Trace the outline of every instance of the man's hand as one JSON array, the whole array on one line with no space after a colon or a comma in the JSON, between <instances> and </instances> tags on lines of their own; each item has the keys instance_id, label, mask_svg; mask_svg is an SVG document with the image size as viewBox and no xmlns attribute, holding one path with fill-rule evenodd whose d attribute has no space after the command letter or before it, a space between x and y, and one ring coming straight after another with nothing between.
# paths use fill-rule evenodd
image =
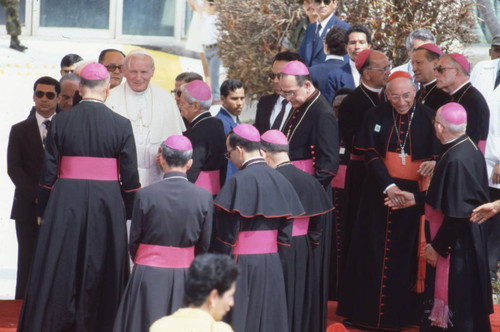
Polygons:
<instances>
[{"instance_id":1,"label":"man's hand","mask_svg":"<svg viewBox=\"0 0 500 332\"><path fill-rule=\"evenodd\" d=\"M37 217L37 222L38 226L40 226L42 221L42 218L41 217Z\"/></svg>"},{"instance_id":2,"label":"man's hand","mask_svg":"<svg viewBox=\"0 0 500 332\"><path fill-rule=\"evenodd\" d=\"M162 152L161 147L159 147L158 150L158 152L155 159L156 160L156 164L160 166L161 166L161 164L160 160Z\"/></svg>"},{"instance_id":3,"label":"man's hand","mask_svg":"<svg viewBox=\"0 0 500 332\"><path fill-rule=\"evenodd\" d=\"M472 215L471 216L470 221L479 223L480 224L497 214L500 210L500 200L498 200L493 202L484 204L478 207L472 211Z\"/></svg>"},{"instance_id":4,"label":"man's hand","mask_svg":"<svg viewBox=\"0 0 500 332\"><path fill-rule=\"evenodd\" d=\"M425 247L425 254L426 260L428 264L435 268L436 266L439 255L434 249L430 243L428 243Z\"/></svg>"},{"instance_id":5,"label":"man's hand","mask_svg":"<svg viewBox=\"0 0 500 332\"><path fill-rule=\"evenodd\" d=\"M428 176L432 175L436 162L434 161L424 161L426 162L422 162L417 172L423 176Z\"/></svg>"},{"instance_id":6,"label":"man's hand","mask_svg":"<svg viewBox=\"0 0 500 332\"><path fill-rule=\"evenodd\" d=\"M385 198L385 205L395 210L400 209L407 208L416 205L414 194L406 191L402 191L396 186L387 189L387 196L389 196ZM390 190L396 188L395 192ZM389 195L389 191L391 191L391 195Z\"/></svg>"},{"instance_id":7,"label":"man's hand","mask_svg":"<svg viewBox=\"0 0 500 332\"><path fill-rule=\"evenodd\" d=\"M494 168L493 170L492 177L492 183L495 184L500 184L500 163L497 163Z\"/></svg>"}]
</instances>

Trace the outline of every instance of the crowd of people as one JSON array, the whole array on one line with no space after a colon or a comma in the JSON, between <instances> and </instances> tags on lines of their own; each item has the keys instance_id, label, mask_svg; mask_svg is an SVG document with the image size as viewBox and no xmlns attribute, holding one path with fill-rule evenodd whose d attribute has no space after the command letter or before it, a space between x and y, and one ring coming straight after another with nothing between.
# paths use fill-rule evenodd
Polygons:
<instances>
[{"instance_id":1,"label":"crowd of people","mask_svg":"<svg viewBox=\"0 0 500 332\"><path fill-rule=\"evenodd\" d=\"M239 120L247 97L242 82L231 78L216 86L192 71L178 74L171 94L150 82L157 69L149 52L137 49L126 55L116 49L103 50L95 63L70 53L61 60L61 80L45 76L33 83L34 106L26 120L12 126L8 148L8 172L16 188L11 218L15 220L19 247L16 298L24 300L17 331L199 331L210 326L212 331L326 331L328 301L338 301L337 314L345 318L344 325L379 330L399 330L418 325L422 331L491 331L489 315L492 311L491 280L496 280L500 223L495 222L500 203L499 94L500 58L478 63L473 70L464 54L444 54L431 31L422 28L407 33L408 62L394 69L386 53L372 49L372 33L362 25L351 26L334 16L337 0L303 1L309 24L301 23L274 58L269 73L271 94L260 97L253 126ZM500 37L493 38L491 57L499 56ZM216 117L209 111L215 101L221 104Z\"/></svg>"}]
</instances>

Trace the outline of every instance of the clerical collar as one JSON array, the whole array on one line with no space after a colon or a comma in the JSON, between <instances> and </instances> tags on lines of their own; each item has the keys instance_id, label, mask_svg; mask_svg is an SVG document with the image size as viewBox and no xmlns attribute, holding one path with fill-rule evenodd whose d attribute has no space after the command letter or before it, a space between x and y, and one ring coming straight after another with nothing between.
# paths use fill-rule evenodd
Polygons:
<instances>
[{"instance_id":1,"label":"clerical collar","mask_svg":"<svg viewBox=\"0 0 500 332\"><path fill-rule=\"evenodd\" d=\"M443 145L447 145L454 142L455 141L461 138L463 135L462 135L460 136L459 136L444 143Z\"/></svg>"},{"instance_id":2,"label":"clerical collar","mask_svg":"<svg viewBox=\"0 0 500 332\"><path fill-rule=\"evenodd\" d=\"M204 114L211 111L207 110L199 114L194 118L192 119L191 123L195 122L195 120L202 116Z\"/></svg>"},{"instance_id":3,"label":"clerical collar","mask_svg":"<svg viewBox=\"0 0 500 332\"><path fill-rule=\"evenodd\" d=\"M450 94L451 95L455 94L456 93L466 85L471 82L468 80L464 83Z\"/></svg>"},{"instance_id":4,"label":"clerical collar","mask_svg":"<svg viewBox=\"0 0 500 332\"><path fill-rule=\"evenodd\" d=\"M292 162L290 161L286 161L284 162L283 162L275 166L275 168L278 168L290 165L292 165Z\"/></svg>"},{"instance_id":5,"label":"clerical collar","mask_svg":"<svg viewBox=\"0 0 500 332\"><path fill-rule=\"evenodd\" d=\"M435 78L433 81L432 79L432 81L422 85L425 87L428 87L437 81Z\"/></svg>"},{"instance_id":6,"label":"clerical collar","mask_svg":"<svg viewBox=\"0 0 500 332\"><path fill-rule=\"evenodd\" d=\"M379 94L382 92L383 88L376 89L368 86L369 85L366 85L362 80L361 83L363 86L363 87L372 92Z\"/></svg>"},{"instance_id":7,"label":"clerical collar","mask_svg":"<svg viewBox=\"0 0 500 332\"><path fill-rule=\"evenodd\" d=\"M187 180L187 177L185 173L178 171L169 171L165 173L164 172L163 178L164 180L174 178L181 178Z\"/></svg>"},{"instance_id":8,"label":"clerical collar","mask_svg":"<svg viewBox=\"0 0 500 332\"><path fill-rule=\"evenodd\" d=\"M150 88L150 85L148 84L147 88L143 91L138 92L134 90L130 87L128 83L126 84L124 84L125 93L129 93L133 94L137 96L141 96L145 94Z\"/></svg>"},{"instance_id":9,"label":"clerical collar","mask_svg":"<svg viewBox=\"0 0 500 332\"><path fill-rule=\"evenodd\" d=\"M344 58L343 56L335 55L329 54L331 55L327 55L325 59L325 61L327 61L331 59L338 60L342 60L343 62Z\"/></svg>"},{"instance_id":10,"label":"clerical collar","mask_svg":"<svg viewBox=\"0 0 500 332\"><path fill-rule=\"evenodd\" d=\"M92 98L84 98L79 102L90 102L101 103L105 103L101 100L100 100Z\"/></svg>"},{"instance_id":11,"label":"clerical collar","mask_svg":"<svg viewBox=\"0 0 500 332\"><path fill-rule=\"evenodd\" d=\"M242 164L242 169L244 169L249 166L258 163L265 163L264 158L262 157L255 157L247 160Z\"/></svg>"},{"instance_id":12,"label":"clerical collar","mask_svg":"<svg viewBox=\"0 0 500 332\"><path fill-rule=\"evenodd\" d=\"M222 110L228 114L233 120L236 123L238 123L238 117L234 115L227 110L223 107L221 107L221 111Z\"/></svg>"}]
</instances>

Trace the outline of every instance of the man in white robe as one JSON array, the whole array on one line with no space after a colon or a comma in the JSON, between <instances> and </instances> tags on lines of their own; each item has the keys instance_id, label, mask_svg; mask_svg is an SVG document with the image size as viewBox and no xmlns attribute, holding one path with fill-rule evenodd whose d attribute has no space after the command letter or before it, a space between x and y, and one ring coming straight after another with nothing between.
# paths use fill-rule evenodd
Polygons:
<instances>
[{"instance_id":1,"label":"man in white robe","mask_svg":"<svg viewBox=\"0 0 500 332\"><path fill-rule=\"evenodd\" d=\"M126 82L111 91L106 101L106 105L117 113L131 120L136 143L138 167L140 180L143 188L162 179L162 173L156 157L162 141L171 135L180 134L185 131L185 127L174 99L167 91L155 85L150 82L155 70L153 57L147 52L142 50L136 50L129 53L125 59L123 70Z\"/></svg>"}]
</instances>

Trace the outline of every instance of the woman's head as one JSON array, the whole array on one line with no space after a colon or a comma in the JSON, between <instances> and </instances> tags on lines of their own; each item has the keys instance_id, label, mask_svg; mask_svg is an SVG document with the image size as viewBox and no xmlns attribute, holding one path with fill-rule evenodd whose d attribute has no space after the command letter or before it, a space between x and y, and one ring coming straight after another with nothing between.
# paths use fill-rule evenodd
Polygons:
<instances>
[{"instance_id":1,"label":"woman's head","mask_svg":"<svg viewBox=\"0 0 500 332\"><path fill-rule=\"evenodd\" d=\"M220 320L230 309L233 305L233 298L235 282L240 273L239 269L234 263L229 256L214 254L205 254L196 257L189 268L185 284L185 289L184 298L187 305L199 307L206 303L209 307L209 311L216 320Z\"/></svg>"}]
</instances>

